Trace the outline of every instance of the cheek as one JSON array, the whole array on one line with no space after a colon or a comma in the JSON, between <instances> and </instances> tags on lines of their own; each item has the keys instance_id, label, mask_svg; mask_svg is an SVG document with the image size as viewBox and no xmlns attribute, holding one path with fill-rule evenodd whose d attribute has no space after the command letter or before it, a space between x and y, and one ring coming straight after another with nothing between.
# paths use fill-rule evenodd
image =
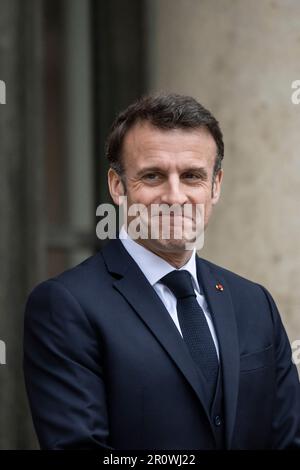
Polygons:
<instances>
[{"instance_id":1,"label":"cheek","mask_svg":"<svg viewBox=\"0 0 300 470\"><path fill-rule=\"evenodd\" d=\"M192 190L188 195L191 202L196 204L196 203L200 204L209 205L210 204L212 199L211 188L211 187L206 186L208 187L199 187Z\"/></svg>"},{"instance_id":2,"label":"cheek","mask_svg":"<svg viewBox=\"0 0 300 470\"><path fill-rule=\"evenodd\" d=\"M156 201L159 197L161 193L157 188L153 187L147 187L143 186L143 187L139 185L140 186L132 187L128 192L128 199L130 196L130 198L133 202L142 203L146 205L152 203L156 202Z\"/></svg>"},{"instance_id":3,"label":"cheek","mask_svg":"<svg viewBox=\"0 0 300 470\"><path fill-rule=\"evenodd\" d=\"M210 189L204 191L200 191L198 195L197 200L195 200L192 202L203 205L204 213L204 217L206 221L209 217L211 213L212 209L212 201L211 188L208 188Z\"/></svg>"},{"instance_id":4,"label":"cheek","mask_svg":"<svg viewBox=\"0 0 300 470\"><path fill-rule=\"evenodd\" d=\"M212 210L212 206L210 205L206 205L204 209L204 227L206 228L210 219Z\"/></svg>"}]
</instances>

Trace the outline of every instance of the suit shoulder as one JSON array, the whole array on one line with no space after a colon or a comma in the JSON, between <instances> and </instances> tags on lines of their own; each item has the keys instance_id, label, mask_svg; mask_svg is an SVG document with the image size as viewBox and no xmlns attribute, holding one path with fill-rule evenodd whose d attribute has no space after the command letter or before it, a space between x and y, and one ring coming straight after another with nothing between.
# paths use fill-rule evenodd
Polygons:
<instances>
[{"instance_id":1,"label":"suit shoulder","mask_svg":"<svg viewBox=\"0 0 300 470\"><path fill-rule=\"evenodd\" d=\"M277 321L280 315L277 307L271 293L262 285L246 278L229 270L204 259L200 258L199 262L204 264L211 273L216 282L224 283L229 289L232 300L237 309L242 308L244 312L247 310L248 306L251 306L251 315L254 319L254 312L259 312L259 317L263 311L271 314L272 322Z\"/></svg>"},{"instance_id":2,"label":"suit shoulder","mask_svg":"<svg viewBox=\"0 0 300 470\"><path fill-rule=\"evenodd\" d=\"M40 292L47 291L52 285L52 287L56 286L58 288L65 289L75 297L77 297L82 292L86 292L90 289L94 288L98 289L100 284L102 284L107 276L107 271L104 264L101 252L97 252L77 265L64 271L56 276L47 279L38 284L32 291L30 295Z\"/></svg>"},{"instance_id":3,"label":"suit shoulder","mask_svg":"<svg viewBox=\"0 0 300 470\"><path fill-rule=\"evenodd\" d=\"M228 269L215 264L205 259L200 258L200 263L204 263L208 268L217 280L220 278L224 279L229 285L236 288L251 289L262 291L266 289L258 283L252 280L246 278Z\"/></svg>"}]
</instances>

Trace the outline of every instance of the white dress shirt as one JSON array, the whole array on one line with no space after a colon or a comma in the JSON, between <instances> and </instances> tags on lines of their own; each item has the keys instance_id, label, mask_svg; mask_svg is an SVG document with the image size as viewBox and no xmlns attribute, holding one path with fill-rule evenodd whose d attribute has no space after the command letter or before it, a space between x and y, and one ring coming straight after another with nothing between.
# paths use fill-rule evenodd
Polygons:
<instances>
[{"instance_id":1,"label":"white dress shirt","mask_svg":"<svg viewBox=\"0 0 300 470\"><path fill-rule=\"evenodd\" d=\"M175 296L169 288L160 282L160 279L172 271L176 268L163 259L130 238L123 225L119 234L120 240L127 251L137 264L151 285L155 290L165 306L181 335L182 335L176 308L177 300ZM196 294L196 298L205 315L216 349L219 358L219 352L218 343L211 317L204 295L201 291L198 282L196 271L196 251L194 249L190 258L186 264L178 269L189 271L192 277L193 286Z\"/></svg>"}]
</instances>

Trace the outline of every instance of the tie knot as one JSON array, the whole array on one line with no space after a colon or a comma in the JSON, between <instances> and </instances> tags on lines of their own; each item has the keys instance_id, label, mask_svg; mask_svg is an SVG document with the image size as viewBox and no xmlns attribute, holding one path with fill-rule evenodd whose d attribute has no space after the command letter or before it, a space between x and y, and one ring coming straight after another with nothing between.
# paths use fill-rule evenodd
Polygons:
<instances>
[{"instance_id":1,"label":"tie knot","mask_svg":"<svg viewBox=\"0 0 300 470\"><path fill-rule=\"evenodd\" d=\"M195 297L195 294L192 282L191 274L186 270L174 270L162 278L161 278L160 282L167 286L173 293L177 299L193 296Z\"/></svg>"}]
</instances>

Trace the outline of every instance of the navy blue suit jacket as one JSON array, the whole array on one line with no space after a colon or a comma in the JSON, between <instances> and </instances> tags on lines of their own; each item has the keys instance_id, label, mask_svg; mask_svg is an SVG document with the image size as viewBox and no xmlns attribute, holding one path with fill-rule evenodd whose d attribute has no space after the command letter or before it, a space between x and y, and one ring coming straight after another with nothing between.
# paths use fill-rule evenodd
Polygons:
<instances>
[{"instance_id":1,"label":"navy blue suit jacket","mask_svg":"<svg viewBox=\"0 0 300 470\"><path fill-rule=\"evenodd\" d=\"M118 240L111 240L104 249L76 267L38 285L31 294L26 305L24 343L24 369L27 389L35 427L42 448L51 449L91 448L142 449L211 449L215 448L214 423L209 417L203 393L203 385L182 338L160 299L137 265ZM297 371L291 360L291 348L276 307L269 293L263 287L197 257L197 273L211 312L219 343L223 374L224 410L223 423L227 449L287 448L300 445L300 391ZM216 289L217 282L223 285L224 291Z\"/></svg>"}]
</instances>

